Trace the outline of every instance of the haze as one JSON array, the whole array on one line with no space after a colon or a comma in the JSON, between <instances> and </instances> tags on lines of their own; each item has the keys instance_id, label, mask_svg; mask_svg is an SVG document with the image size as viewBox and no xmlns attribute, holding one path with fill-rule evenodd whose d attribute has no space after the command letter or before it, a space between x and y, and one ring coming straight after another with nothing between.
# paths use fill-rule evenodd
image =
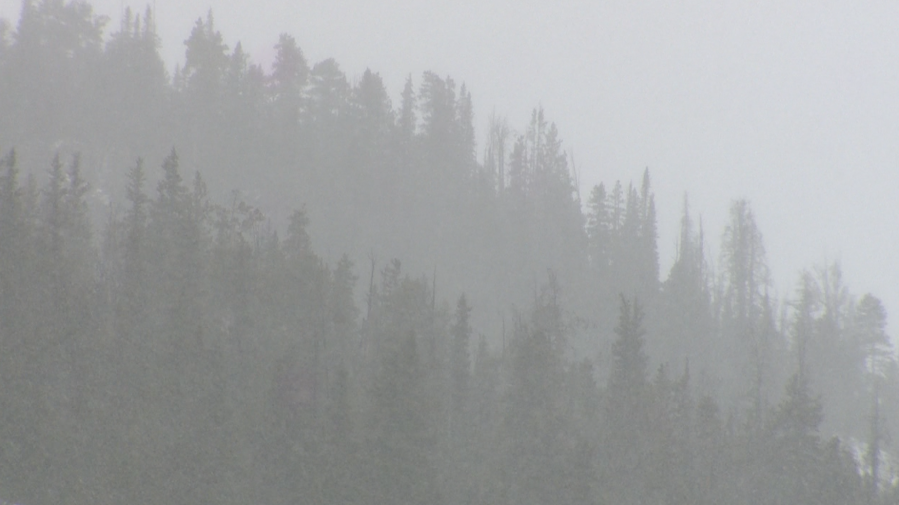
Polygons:
<instances>
[{"instance_id":1,"label":"haze","mask_svg":"<svg viewBox=\"0 0 899 505\"><path fill-rule=\"evenodd\" d=\"M899 314L899 225L899 200L895 196L899 183L899 83L899 4L892 2L720 2L712 1L588 4L581 2L451 2L277 1L155 1L168 70L184 58L184 42L195 20L211 9L229 47L240 41L254 61L270 66L278 32L293 34L311 63L334 56L352 81L368 68L380 73L396 104L405 77L430 70L468 84L475 103L477 138L482 144L490 111L509 117L510 125L524 125L531 108L542 104L549 119L556 122L580 172L582 192L597 183L636 180L645 166L652 170L659 206L670 218L659 223L662 272L672 259L677 226L675 216L684 192L688 192L694 209L702 213L707 232L717 244L729 200L740 197L751 200L770 251L778 251L768 259L780 291L788 295L799 269L837 259L859 292L871 291L883 298L890 315ZM116 27L124 5L142 11L146 2L96 0L95 11L111 17L107 32ZM0 17L18 19L19 0L1 0Z\"/></svg>"},{"instance_id":2,"label":"haze","mask_svg":"<svg viewBox=\"0 0 899 505\"><path fill-rule=\"evenodd\" d=\"M0 77L0 504L329 503L579 505L594 503L874 505L899 502L899 447L888 434L899 432L899 357L887 322L899 316L899 95L899 4L685 2L586 6L571 2L302 2L92 1L94 13L109 17L104 30L81 0L0 0Z\"/></svg>"}]
</instances>

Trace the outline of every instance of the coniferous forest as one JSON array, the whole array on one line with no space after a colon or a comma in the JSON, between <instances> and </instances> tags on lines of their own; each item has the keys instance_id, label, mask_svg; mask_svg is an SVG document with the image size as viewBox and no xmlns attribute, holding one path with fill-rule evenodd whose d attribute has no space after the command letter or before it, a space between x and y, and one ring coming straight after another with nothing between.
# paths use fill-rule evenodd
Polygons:
<instances>
[{"instance_id":1,"label":"coniferous forest","mask_svg":"<svg viewBox=\"0 0 899 505\"><path fill-rule=\"evenodd\" d=\"M656 209L649 170L583 191L551 112L535 108L527 125L512 125L495 114L477 136L470 89L434 72L408 78L402 90L388 90L375 70L349 80L334 59L308 63L294 36L273 34L274 65L264 70L216 30L212 13L198 19L185 41L184 63L170 72L161 59L152 10L109 23L83 1L25 0L18 24L0 23L0 379L0 499L23 504L650 504L881 504L899 500L899 477L892 434L899 433L899 364L885 330L887 314L876 295L852 293L836 264L812 265L776 291L767 268L763 236L748 200L733 200L725 230L705 230L685 197L682 209ZM657 212L682 216L677 251L669 271L659 271Z\"/></svg>"}]
</instances>

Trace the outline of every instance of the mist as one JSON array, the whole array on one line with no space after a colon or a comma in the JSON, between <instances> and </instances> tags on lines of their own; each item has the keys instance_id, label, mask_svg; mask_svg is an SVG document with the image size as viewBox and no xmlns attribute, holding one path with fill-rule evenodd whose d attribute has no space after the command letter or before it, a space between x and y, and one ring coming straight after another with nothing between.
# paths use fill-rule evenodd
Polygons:
<instances>
[{"instance_id":1,"label":"mist","mask_svg":"<svg viewBox=\"0 0 899 505\"><path fill-rule=\"evenodd\" d=\"M839 8L804 23L788 11L773 17L737 9L646 12L603 10L573 21L570 14L483 4L470 42L454 31L413 29L366 44L356 25L397 26L410 19L359 11L345 23L327 22L350 3L305 22L342 35L319 38L228 4L183 15L167 6L132 8L42 0L23 3L17 18L0 24L0 397L0 499L12 503L610 503L892 503L899 494L891 434L899 427L899 369L887 318L897 299L887 259L893 221L876 202L888 201L891 123L874 135L896 99L874 112L868 99L841 99L880 89L895 78L854 57L872 38L845 49L846 67L799 56L820 54ZM487 21L508 14L511 27L539 26L584 35L600 13L620 23L600 33L607 48L527 38L525 72L537 76L550 59L568 70L530 83L482 57L459 63L475 47L501 52L514 40ZM467 19L448 8L410 10L413 19ZM627 26L652 37L626 49ZM816 75L837 75L800 94ZM767 25L769 41L752 30Z\"/></svg>"}]
</instances>

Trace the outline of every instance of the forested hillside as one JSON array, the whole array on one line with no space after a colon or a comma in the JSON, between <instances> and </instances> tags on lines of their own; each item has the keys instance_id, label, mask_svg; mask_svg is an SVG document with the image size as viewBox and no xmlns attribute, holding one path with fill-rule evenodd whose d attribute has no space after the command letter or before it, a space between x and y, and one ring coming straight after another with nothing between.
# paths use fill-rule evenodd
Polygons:
<instances>
[{"instance_id":1,"label":"forested hillside","mask_svg":"<svg viewBox=\"0 0 899 505\"><path fill-rule=\"evenodd\" d=\"M403 90L387 90L376 71L349 81L335 60L308 63L294 36L273 34L275 65L266 70L224 42L211 13L199 19L185 41L185 64L169 73L161 58L152 13L127 13L110 32L84 1L26 0L16 28L0 23L0 354L0 499L26 504L184 503L611 504L806 504L893 503L899 495L891 433L899 433L899 363L885 330L887 315L876 295L851 293L837 264L810 265L779 298L767 269L767 252L748 200L733 200L725 230L705 230L685 197L682 209L656 209L650 171L582 190L559 129L538 106L526 125L511 125L495 114L478 140L471 92L465 85L431 72L408 78ZM656 225L660 212L682 216L677 252L669 272L660 272ZM720 240L720 257L710 258L708 242Z\"/></svg>"}]
</instances>

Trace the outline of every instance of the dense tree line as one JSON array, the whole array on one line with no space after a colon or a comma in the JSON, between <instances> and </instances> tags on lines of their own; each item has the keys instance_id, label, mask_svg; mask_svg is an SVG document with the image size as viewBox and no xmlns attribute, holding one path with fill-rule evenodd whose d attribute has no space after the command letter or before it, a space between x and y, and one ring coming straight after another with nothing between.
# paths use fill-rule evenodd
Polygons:
<instances>
[{"instance_id":1,"label":"dense tree line","mask_svg":"<svg viewBox=\"0 0 899 505\"><path fill-rule=\"evenodd\" d=\"M898 495L889 434L899 423L899 368L886 332L886 312L877 297L851 295L836 263L801 272L794 295L778 299L767 269L764 241L747 200L733 202L714 269L703 230L684 199L676 259L665 277L659 270L655 204L649 170L637 184L597 185L582 203L577 178L555 126L538 107L520 132L493 116L479 153L470 91L450 78L425 72L418 86L408 77L395 109L378 73L368 71L351 84L333 59L309 65L293 36L279 35L271 73L250 62L239 43L230 51L210 15L198 20L186 41L185 63L169 75L160 57L152 11L125 14L118 30L104 39L104 23L84 1L26 0L15 31L0 26L0 143L17 146L0 161L0 496L23 503L605 503L888 503Z\"/></svg>"}]
</instances>

